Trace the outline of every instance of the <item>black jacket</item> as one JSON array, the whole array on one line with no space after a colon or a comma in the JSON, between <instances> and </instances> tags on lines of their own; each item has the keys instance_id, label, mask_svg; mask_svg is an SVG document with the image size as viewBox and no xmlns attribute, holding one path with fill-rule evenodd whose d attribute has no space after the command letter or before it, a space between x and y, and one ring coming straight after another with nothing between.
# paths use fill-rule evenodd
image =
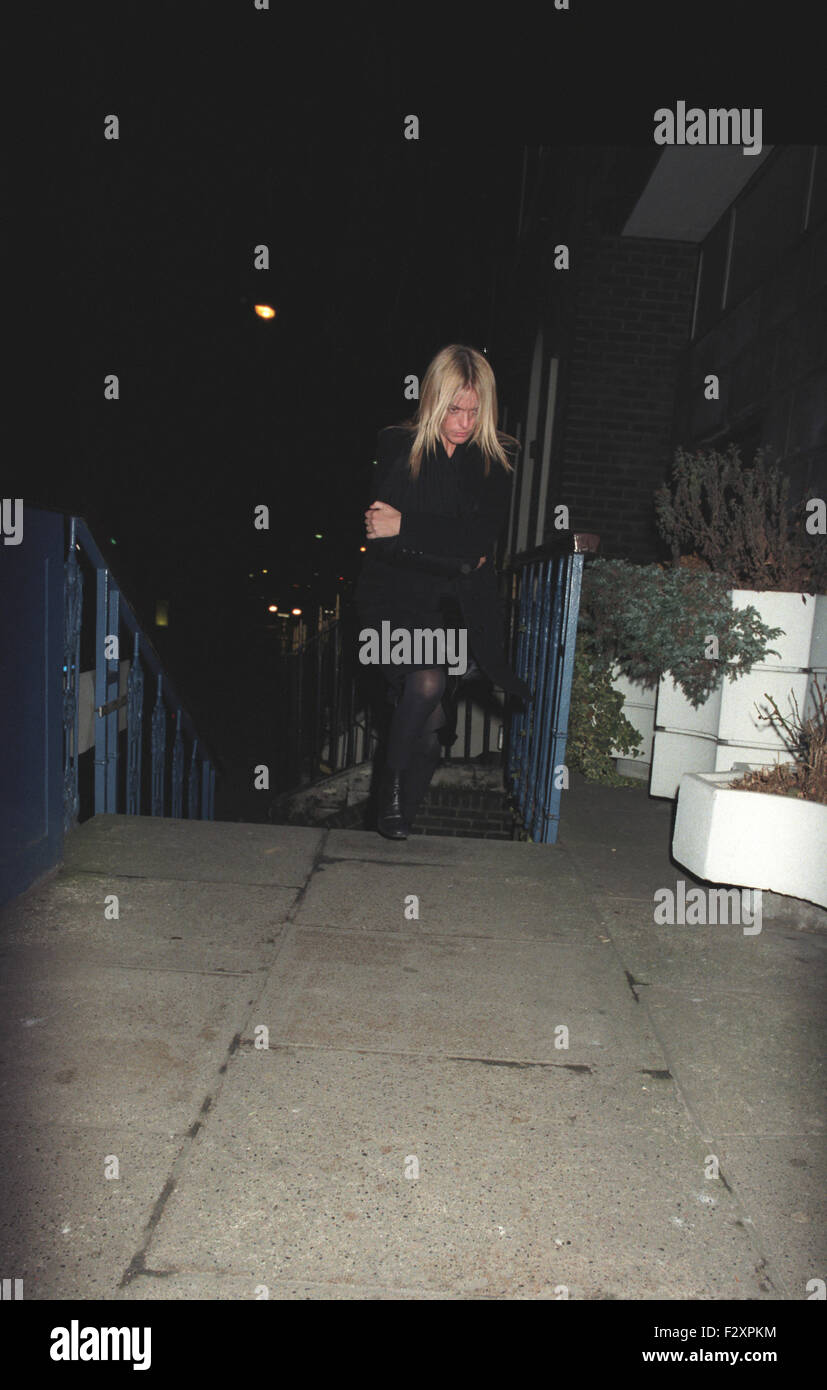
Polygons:
<instances>
[{"instance_id":1,"label":"black jacket","mask_svg":"<svg viewBox=\"0 0 827 1390\"><path fill-rule=\"evenodd\" d=\"M439 596L447 588L445 579L384 563L381 556L399 545L438 555L464 557L475 564L482 555L487 557L485 565L451 581L468 631L468 644L482 670L495 685L523 699L530 698L529 688L510 670L504 650L504 616L492 557L499 535L508 518L512 478L495 459L491 461L489 476L485 478L483 454L475 444L461 445L457 475L458 497L457 516L423 510L421 495L406 469L414 434L400 427L390 427L379 432L376 473L365 509L375 500L385 501L402 513L400 536L366 541L366 556L354 596L361 620L376 627L383 617L411 622L417 614L429 615L439 607Z\"/></svg>"}]
</instances>

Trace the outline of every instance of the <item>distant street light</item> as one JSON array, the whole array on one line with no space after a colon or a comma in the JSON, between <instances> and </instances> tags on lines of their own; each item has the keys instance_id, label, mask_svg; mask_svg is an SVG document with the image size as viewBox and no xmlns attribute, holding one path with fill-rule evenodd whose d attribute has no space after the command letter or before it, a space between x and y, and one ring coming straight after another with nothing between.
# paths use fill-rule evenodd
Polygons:
<instances>
[{"instance_id":1,"label":"distant street light","mask_svg":"<svg viewBox=\"0 0 827 1390\"><path fill-rule=\"evenodd\" d=\"M295 608L291 610L293 616L300 616L303 611L299 608Z\"/></svg>"},{"instance_id":2,"label":"distant street light","mask_svg":"<svg viewBox=\"0 0 827 1390\"><path fill-rule=\"evenodd\" d=\"M276 315L275 309L271 306L263 304L256 304L254 308L256 315L264 319L273 319Z\"/></svg>"}]
</instances>

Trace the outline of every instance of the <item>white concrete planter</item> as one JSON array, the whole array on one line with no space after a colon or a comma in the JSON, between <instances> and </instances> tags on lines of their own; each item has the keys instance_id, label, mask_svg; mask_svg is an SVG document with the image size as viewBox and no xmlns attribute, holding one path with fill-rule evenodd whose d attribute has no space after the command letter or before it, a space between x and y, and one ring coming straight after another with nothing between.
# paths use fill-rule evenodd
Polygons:
<instances>
[{"instance_id":1,"label":"white concrete planter","mask_svg":"<svg viewBox=\"0 0 827 1390\"><path fill-rule=\"evenodd\" d=\"M716 768L718 726L721 702L721 687L716 688L701 706L694 708L668 671L661 679L658 687L650 789L651 796L675 797L682 776L686 771L709 772Z\"/></svg>"},{"instance_id":2,"label":"white concrete planter","mask_svg":"<svg viewBox=\"0 0 827 1390\"><path fill-rule=\"evenodd\" d=\"M652 757L657 689L644 687L640 682L633 682L614 668L612 675L612 687L623 695L624 703L622 712L640 735L642 742L636 757L622 753L619 749L613 748L610 755L617 761L621 771L630 771L639 767L642 773L647 776Z\"/></svg>"},{"instance_id":3,"label":"white concrete planter","mask_svg":"<svg viewBox=\"0 0 827 1390\"><path fill-rule=\"evenodd\" d=\"M790 692L794 693L801 713L805 714L814 677L827 682L827 595L736 590L729 592L734 608L754 607L768 626L783 628L783 634L771 644L779 652L732 683L725 679L700 708L694 709L667 672L659 683L656 711L650 795L675 797L683 774L729 770L737 761L761 765L790 761L790 756L776 731L759 720L757 706L765 707L765 695L772 695L783 714L790 714Z\"/></svg>"},{"instance_id":4,"label":"white concrete planter","mask_svg":"<svg viewBox=\"0 0 827 1390\"><path fill-rule=\"evenodd\" d=\"M784 796L744 790L732 790L730 784L744 774L743 769L723 772L683 775L680 785L672 847L674 858L698 878L715 883L770 891L807 900L827 909L827 806Z\"/></svg>"}]
</instances>

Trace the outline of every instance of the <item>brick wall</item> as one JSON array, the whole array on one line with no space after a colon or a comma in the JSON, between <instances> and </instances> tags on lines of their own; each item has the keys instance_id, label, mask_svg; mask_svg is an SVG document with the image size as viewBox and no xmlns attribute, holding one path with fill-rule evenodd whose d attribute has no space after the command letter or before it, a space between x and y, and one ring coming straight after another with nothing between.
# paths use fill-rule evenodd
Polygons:
<instances>
[{"instance_id":1,"label":"brick wall","mask_svg":"<svg viewBox=\"0 0 827 1390\"><path fill-rule=\"evenodd\" d=\"M505 791L471 790L465 788L431 787L424 801L413 828L413 834L447 835L479 838L512 839L517 838L514 819L509 809Z\"/></svg>"},{"instance_id":2,"label":"brick wall","mask_svg":"<svg viewBox=\"0 0 827 1390\"><path fill-rule=\"evenodd\" d=\"M673 427L679 359L690 337L698 249L692 245L603 234L589 227L581 250L574 299L574 318L569 357L564 364L565 384L557 457L553 464L545 538L552 540L553 505L564 502L570 509L571 529L599 532L601 555L649 562L658 557L652 494L668 475L673 453Z\"/></svg>"}]
</instances>

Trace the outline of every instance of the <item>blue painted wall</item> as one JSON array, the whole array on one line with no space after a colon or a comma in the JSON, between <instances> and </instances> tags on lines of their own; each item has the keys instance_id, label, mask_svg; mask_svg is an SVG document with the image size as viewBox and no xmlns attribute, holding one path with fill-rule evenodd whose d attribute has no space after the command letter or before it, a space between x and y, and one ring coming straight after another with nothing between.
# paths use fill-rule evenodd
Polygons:
<instances>
[{"instance_id":1,"label":"blue painted wall","mask_svg":"<svg viewBox=\"0 0 827 1390\"><path fill-rule=\"evenodd\" d=\"M23 542L12 545L0 534L0 775L0 904L25 890L37 877L61 861L63 850L63 757L62 714L64 521L61 514L23 506Z\"/></svg>"}]
</instances>

